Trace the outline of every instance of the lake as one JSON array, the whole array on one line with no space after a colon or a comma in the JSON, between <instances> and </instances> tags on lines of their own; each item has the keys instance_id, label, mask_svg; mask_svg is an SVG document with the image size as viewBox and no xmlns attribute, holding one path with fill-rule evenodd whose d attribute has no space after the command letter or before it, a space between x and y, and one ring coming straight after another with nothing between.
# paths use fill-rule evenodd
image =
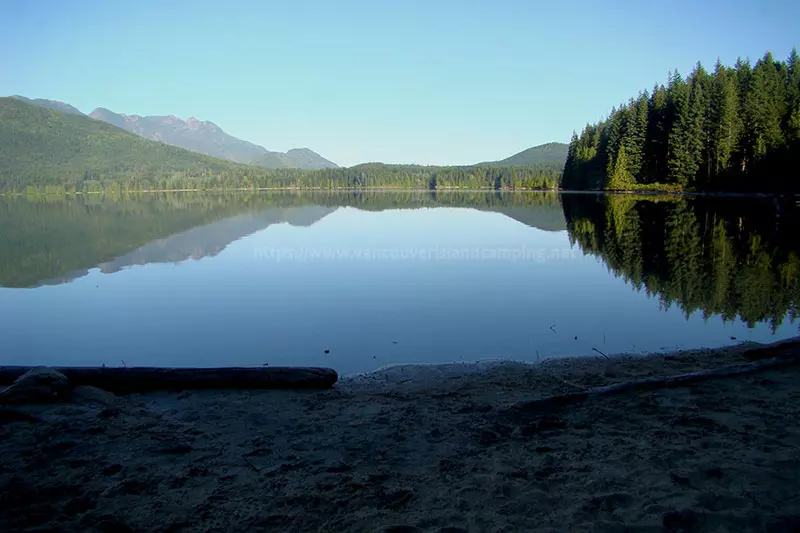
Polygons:
<instances>
[{"instance_id":1,"label":"lake","mask_svg":"<svg viewBox=\"0 0 800 533\"><path fill-rule=\"evenodd\" d=\"M744 341L768 342L797 335L800 282L800 207L792 200L505 192L328 191L324 192L186 193L146 194L121 198L82 196L66 199L0 198L0 363L8 365L205 366L315 365L331 367L345 375L375 370L386 365L507 359L532 362L555 357L672 350L729 345Z\"/></svg>"}]
</instances>

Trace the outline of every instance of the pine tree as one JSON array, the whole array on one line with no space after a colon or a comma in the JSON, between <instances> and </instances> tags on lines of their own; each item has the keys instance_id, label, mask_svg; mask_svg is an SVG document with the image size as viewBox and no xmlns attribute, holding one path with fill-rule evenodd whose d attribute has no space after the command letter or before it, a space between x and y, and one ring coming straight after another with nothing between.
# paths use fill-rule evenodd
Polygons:
<instances>
[{"instance_id":1,"label":"pine tree","mask_svg":"<svg viewBox=\"0 0 800 533\"><path fill-rule=\"evenodd\" d=\"M756 65L751 76L748 96L750 104L748 109L752 115L751 120L754 132L753 147L754 154L757 159L762 159L771 151L783 143L783 134L781 130L781 122L785 109L784 82L780 72L776 67L772 55L768 52Z\"/></svg>"},{"instance_id":2,"label":"pine tree","mask_svg":"<svg viewBox=\"0 0 800 533\"><path fill-rule=\"evenodd\" d=\"M685 187L693 176L694 171L691 162L691 149L689 145L689 136L691 131L690 98L690 86L684 82L680 75L676 72L668 87L669 97L669 112L672 117L672 126L668 138L668 158L667 163L669 169L668 180Z\"/></svg>"},{"instance_id":3,"label":"pine tree","mask_svg":"<svg viewBox=\"0 0 800 533\"><path fill-rule=\"evenodd\" d=\"M605 177L604 181L606 181L613 171L613 162L616 157L623 140L625 119L625 107L619 109L613 108L604 128L603 129L603 137L601 140L600 153L605 156L604 166L605 170Z\"/></svg>"},{"instance_id":4,"label":"pine tree","mask_svg":"<svg viewBox=\"0 0 800 533\"><path fill-rule=\"evenodd\" d=\"M625 145L623 144L619 149L616 159L611 163L612 168L606 189L611 190L626 190L632 188L634 181L629 169L630 163L628 159Z\"/></svg>"},{"instance_id":5,"label":"pine tree","mask_svg":"<svg viewBox=\"0 0 800 533\"><path fill-rule=\"evenodd\" d=\"M663 85L656 85L648 103L648 125L646 137L646 166L647 172L642 182L666 182L669 125L667 120L668 116L668 98L667 91Z\"/></svg>"},{"instance_id":6,"label":"pine tree","mask_svg":"<svg viewBox=\"0 0 800 533\"><path fill-rule=\"evenodd\" d=\"M788 66L787 71L786 96L786 111L784 117L784 137L791 145L800 141L800 57L795 47L791 53L787 61Z\"/></svg>"},{"instance_id":7,"label":"pine tree","mask_svg":"<svg viewBox=\"0 0 800 533\"><path fill-rule=\"evenodd\" d=\"M709 144L710 163L709 168L717 186L723 185L717 178L722 174L729 170L732 157L738 145L738 140L742 126L739 111L738 92L735 78L728 69L721 65L718 59L715 69L713 80L710 108L710 129Z\"/></svg>"},{"instance_id":8,"label":"pine tree","mask_svg":"<svg viewBox=\"0 0 800 533\"><path fill-rule=\"evenodd\" d=\"M691 85L689 111L689 130L687 138L688 157L687 161L688 165L687 169L688 181L685 185L703 190L707 186L708 166L708 132L707 125L708 107L707 86L709 82L709 76L699 61L691 76ZM705 166L706 170L702 171Z\"/></svg>"},{"instance_id":9,"label":"pine tree","mask_svg":"<svg viewBox=\"0 0 800 533\"><path fill-rule=\"evenodd\" d=\"M561 179L561 187L567 189L573 189L577 188L577 170L578 162L576 159L576 154L578 147L579 140L576 132L574 130L569 144L567 156Z\"/></svg>"},{"instance_id":10,"label":"pine tree","mask_svg":"<svg viewBox=\"0 0 800 533\"><path fill-rule=\"evenodd\" d=\"M635 181L643 181L643 172L645 165L645 149L647 133L648 117L648 97L646 93L641 93L635 102L633 99L629 104L625 130L624 144L629 162L628 167L629 172Z\"/></svg>"}]
</instances>

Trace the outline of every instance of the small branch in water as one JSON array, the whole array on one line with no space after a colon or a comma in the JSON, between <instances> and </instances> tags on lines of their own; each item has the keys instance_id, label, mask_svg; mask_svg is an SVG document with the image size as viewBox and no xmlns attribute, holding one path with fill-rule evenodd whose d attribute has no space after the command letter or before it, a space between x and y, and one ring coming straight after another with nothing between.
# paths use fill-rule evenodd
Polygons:
<instances>
[{"instance_id":1,"label":"small branch in water","mask_svg":"<svg viewBox=\"0 0 800 533\"><path fill-rule=\"evenodd\" d=\"M608 360L610 360L610 357L601 351L596 348L593 347L592 350L598 353Z\"/></svg>"}]
</instances>

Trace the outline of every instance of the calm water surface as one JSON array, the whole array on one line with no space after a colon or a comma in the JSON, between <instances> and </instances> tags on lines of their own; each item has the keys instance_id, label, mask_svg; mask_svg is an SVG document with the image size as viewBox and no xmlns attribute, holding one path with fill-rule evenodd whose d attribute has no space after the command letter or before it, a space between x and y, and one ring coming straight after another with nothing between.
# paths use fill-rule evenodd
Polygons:
<instances>
[{"instance_id":1,"label":"calm water surface","mask_svg":"<svg viewBox=\"0 0 800 533\"><path fill-rule=\"evenodd\" d=\"M0 363L17 365L198 366L323 365L347 374L374 370L388 364L509 359L531 361L553 357L621 352L642 352L728 345L747 340L769 341L798 335L797 305L800 294L800 209L792 202L735 198L685 199L582 194L370 192L366 193L271 193L244 195L174 194L117 199L93 197L54 202L0 198Z\"/></svg>"}]
</instances>

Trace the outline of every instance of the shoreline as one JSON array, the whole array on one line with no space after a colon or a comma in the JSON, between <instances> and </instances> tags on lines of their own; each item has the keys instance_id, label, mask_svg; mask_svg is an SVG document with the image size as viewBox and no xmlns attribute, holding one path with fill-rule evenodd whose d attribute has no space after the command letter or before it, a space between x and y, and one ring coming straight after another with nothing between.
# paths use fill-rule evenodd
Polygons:
<instances>
[{"instance_id":1,"label":"shoreline","mask_svg":"<svg viewBox=\"0 0 800 533\"><path fill-rule=\"evenodd\" d=\"M640 530L645 531L794 531L800 522L800 427L800 364L656 390L631 391L533 411L514 407L529 402L635 380L664 377L752 362L798 350L800 337L767 345L746 342L732 347L665 353L548 359L538 363L491 362L474 364L393 366L370 374L343 378L331 389L319 391L263 390L169 391L121 396L84 392L65 403L0 408L0 509L0 529L7 531L50 530L111 531L363 531L404 532Z\"/></svg>"},{"instance_id":2,"label":"shoreline","mask_svg":"<svg viewBox=\"0 0 800 533\"><path fill-rule=\"evenodd\" d=\"M462 188L458 187L414 188L381 186L352 188L344 187L329 188L315 187L285 187L239 188L183 189L155 189L127 191L116 193L108 193L104 191L85 192L81 191L49 194L45 193L29 194L0 192L0 197L50 197L70 197L100 195L125 196L141 194L190 193L218 193L263 192L277 191L284 192L357 192L363 191L376 192L425 192L430 193L445 192L528 193L535 193L615 195L693 197L726 197L749 198L781 198L789 200L800 198L800 193L737 192L733 191L709 191L705 192L643 189L644 190L583 190L535 188L531 189L519 188Z\"/></svg>"},{"instance_id":3,"label":"shoreline","mask_svg":"<svg viewBox=\"0 0 800 533\"><path fill-rule=\"evenodd\" d=\"M674 367L690 371L713 369L727 364L753 360L754 355L744 358L748 352L768 354L800 345L800 335L768 343L744 341L731 345L715 347L706 347L646 352L627 352L546 358L538 361L526 361L510 359L481 360L446 363L403 363L391 364L369 372L341 375L333 388L358 389L379 392L402 385L412 390L433 390L450 380L459 379L476 379L480 381L488 375L501 374L581 375L594 372L599 373L606 372L608 368L624 367L631 376L638 376L642 373L633 371L638 366L648 370L644 375L668 375L666 369ZM685 364L662 366L667 361L683 362Z\"/></svg>"}]
</instances>

